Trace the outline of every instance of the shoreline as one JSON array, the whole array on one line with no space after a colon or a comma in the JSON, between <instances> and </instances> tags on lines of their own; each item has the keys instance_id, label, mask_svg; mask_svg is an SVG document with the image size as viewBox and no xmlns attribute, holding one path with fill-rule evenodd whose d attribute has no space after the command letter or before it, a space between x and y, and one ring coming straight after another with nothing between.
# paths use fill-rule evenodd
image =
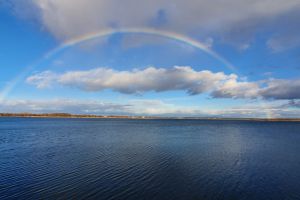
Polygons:
<instances>
[{"instance_id":1,"label":"shoreline","mask_svg":"<svg viewBox=\"0 0 300 200\"><path fill-rule=\"evenodd\" d=\"M160 120L194 120L201 120L222 121L255 121L276 122L300 122L300 118L229 118L223 117L225 118L219 117L171 117L149 116L138 116L116 115L108 115L110 116L102 115L84 115L80 114L58 113L45 113L41 114L25 113L0 113L0 118L9 117L14 118L62 118L77 119L75 118L82 119L124 119L151 120L155 119Z\"/></svg>"}]
</instances>

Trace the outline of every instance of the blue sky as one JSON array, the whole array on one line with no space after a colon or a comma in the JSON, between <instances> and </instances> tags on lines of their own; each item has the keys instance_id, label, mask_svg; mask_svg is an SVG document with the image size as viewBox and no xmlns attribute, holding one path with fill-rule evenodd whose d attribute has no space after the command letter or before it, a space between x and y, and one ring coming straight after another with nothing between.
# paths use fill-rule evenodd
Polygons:
<instances>
[{"instance_id":1,"label":"blue sky","mask_svg":"<svg viewBox=\"0 0 300 200\"><path fill-rule=\"evenodd\" d=\"M300 24L299 19L300 3L296 1L266 0L243 1L231 0L225 2L220 0L208 1L204 0L172 1L159 0L154 2L135 0L124 0L121 6L118 0L102 0L43 0L7 0L0 3L0 64L1 68L0 83L0 112L60 112L104 114L188 116L251 117L300 117ZM113 30L113 34L83 40L46 57L47 53L69 41L102 31ZM176 39L175 35L204 45L203 49L196 48L191 43ZM229 68L225 63L207 52L212 51L229 62L235 69ZM152 32L129 32L124 33L120 30L152 30ZM154 32L166 32L171 37L165 37Z\"/></svg>"}]
</instances>

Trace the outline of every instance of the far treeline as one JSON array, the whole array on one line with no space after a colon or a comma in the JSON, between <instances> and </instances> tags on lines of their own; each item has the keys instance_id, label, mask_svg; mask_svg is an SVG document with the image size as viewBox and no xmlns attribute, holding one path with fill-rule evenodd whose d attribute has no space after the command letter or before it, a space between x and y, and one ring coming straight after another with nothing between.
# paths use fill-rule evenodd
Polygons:
<instances>
[{"instance_id":1,"label":"far treeline","mask_svg":"<svg viewBox=\"0 0 300 200\"><path fill-rule=\"evenodd\" d=\"M230 118L208 117L173 117L141 116L137 116L115 115L101 115L81 114L59 113L43 113L39 114L31 113L0 113L0 117L13 117L34 118L107 118L128 119L174 119L205 120L224 120L230 121L228 120L237 121L271 121L269 122L275 121L273 122L280 121L289 121L300 122L300 118Z\"/></svg>"},{"instance_id":2,"label":"far treeline","mask_svg":"<svg viewBox=\"0 0 300 200\"><path fill-rule=\"evenodd\" d=\"M44 113L40 114L28 113L0 113L0 117L42 117L40 118L44 117L63 118L133 118L129 116L118 116L120 115L113 116L95 115L78 114L60 113Z\"/></svg>"}]
</instances>

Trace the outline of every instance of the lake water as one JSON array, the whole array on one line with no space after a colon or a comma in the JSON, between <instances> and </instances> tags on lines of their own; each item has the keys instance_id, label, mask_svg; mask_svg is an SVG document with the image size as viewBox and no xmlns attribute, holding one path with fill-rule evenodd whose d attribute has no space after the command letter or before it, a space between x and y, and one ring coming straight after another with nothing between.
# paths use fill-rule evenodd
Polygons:
<instances>
[{"instance_id":1,"label":"lake water","mask_svg":"<svg viewBox=\"0 0 300 200\"><path fill-rule=\"evenodd\" d=\"M243 199L267 200L272 199L300 199L300 123L294 122L259 122L237 121L177 120L138 120L116 119L44 119L0 118L0 199L155 199L180 199L184 200L195 199L224 199L228 200Z\"/></svg>"}]
</instances>

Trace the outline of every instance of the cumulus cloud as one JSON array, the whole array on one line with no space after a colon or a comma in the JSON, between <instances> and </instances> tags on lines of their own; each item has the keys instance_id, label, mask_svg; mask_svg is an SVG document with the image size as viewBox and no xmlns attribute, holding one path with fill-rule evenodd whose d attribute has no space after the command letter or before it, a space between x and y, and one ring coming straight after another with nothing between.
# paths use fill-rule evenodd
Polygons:
<instances>
[{"instance_id":1,"label":"cumulus cloud","mask_svg":"<svg viewBox=\"0 0 300 200\"><path fill-rule=\"evenodd\" d=\"M190 67L186 66L177 66L168 69L166 68L161 68L149 67L143 70L119 71L108 68L98 68L85 71L71 71L60 74L56 74L52 72L48 71L33 75L27 78L27 83L35 85L39 88L49 87L54 83L77 88L87 91L98 91L106 89L112 89L112 90L127 94L142 93L150 91L163 92L163 91L182 90L192 95L199 94L217 89L222 90L222 85L226 86L226 88L234 89L238 87L250 87L244 83L242 84L237 82L238 77L234 74L226 75L222 72L214 73L208 70L200 71L196 71ZM240 93L232 93L232 95L241 95L241 91Z\"/></svg>"},{"instance_id":2,"label":"cumulus cloud","mask_svg":"<svg viewBox=\"0 0 300 200\"><path fill-rule=\"evenodd\" d=\"M216 89L212 91L212 96L215 98L257 98L258 96L259 91L259 87L258 83L253 82L249 82L243 81L245 82L240 82L238 81L238 77L235 75L231 75L234 77L226 81L222 84L219 84L219 85Z\"/></svg>"},{"instance_id":3,"label":"cumulus cloud","mask_svg":"<svg viewBox=\"0 0 300 200\"><path fill-rule=\"evenodd\" d=\"M269 29L266 31L283 30L287 27L291 27L290 23L273 23L283 16L289 19L295 18L289 15L292 11L296 13L300 10L300 2L293 0L247 0L243 1L237 0L185 0L187 1L177 0L170 1L164 0L149 1L143 0L124 0L121 2L118 0L33 0L28 1L20 0L10 0L14 3L16 12L27 13L24 4L27 4L28 10L37 10L37 12L31 12L43 25L48 30L59 39L67 39L98 30L102 30L108 28L151 27L183 33L191 33L208 35L212 34L221 36L226 41L233 43L238 43L241 48L248 46L249 40L258 30ZM284 37L285 33L281 32L281 37Z\"/></svg>"},{"instance_id":4,"label":"cumulus cloud","mask_svg":"<svg viewBox=\"0 0 300 200\"><path fill-rule=\"evenodd\" d=\"M50 87L54 84L58 84L80 89L86 91L99 91L107 89L127 94L142 94L151 91L159 92L170 91L185 91L191 95L195 95L204 93L208 93L214 98L232 98L255 99L259 98L268 99L300 99L300 79L291 80L277 79L273 79L251 82L241 79L235 74L231 74L227 75L222 72L215 73L207 70L197 71L188 66L176 66L171 68L161 68L149 67L143 70L134 69L130 71L119 71L109 68L99 68L83 71L69 71L60 74L49 71L42 72L31 76L26 79L27 83L34 85L38 88L43 88Z\"/></svg>"}]
</instances>

